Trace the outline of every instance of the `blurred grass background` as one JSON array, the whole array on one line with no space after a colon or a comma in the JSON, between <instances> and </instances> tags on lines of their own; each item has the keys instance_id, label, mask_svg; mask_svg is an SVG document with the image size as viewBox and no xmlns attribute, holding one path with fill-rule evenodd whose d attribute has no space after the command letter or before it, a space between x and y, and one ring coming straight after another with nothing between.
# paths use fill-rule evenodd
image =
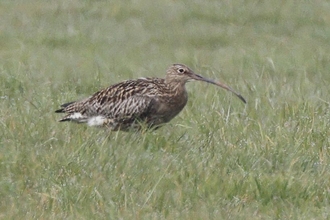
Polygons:
<instances>
[{"instance_id":1,"label":"blurred grass background","mask_svg":"<svg viewBox=\"0 0 330 220\"><path fill-rule=\"evenodd\" d=\"M329 138L330 116L329 102L330 64L330 1L262 1L258 0L190 1L165 0L157 2L148 0L118 1L59 0L55 1L31 0L1 0L0 5L0 116L0 219L328 219L330 215L330 193ZM147 76L163 76L167 67L173 63L184 63L203 76L224 81L242 94L249 103L245 106L234 96L216 87L197 82L187 84L190 99L182 113L161 129L141 134L108 131L75 124L58 123L59 115L53 114L60 104L85 97L100 89L125 79Z\"/></svg>"}]
</instances>

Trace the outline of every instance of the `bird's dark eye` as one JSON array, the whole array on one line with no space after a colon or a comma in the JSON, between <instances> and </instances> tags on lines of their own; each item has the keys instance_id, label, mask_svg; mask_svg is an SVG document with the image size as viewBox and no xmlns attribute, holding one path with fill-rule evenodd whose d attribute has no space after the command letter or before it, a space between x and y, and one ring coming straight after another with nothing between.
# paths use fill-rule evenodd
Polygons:
<instances>
[{"instance_id":1,"label":"bird's dark eye","mask_svg":"<svg viewBox=\"0 0 330 220\"><path fill-rule=\"evenodd\" d=\"M184 71L184 69L181 68L177 70L180 72L181 73L185 72Z\"/></svg>"}]
</instances>

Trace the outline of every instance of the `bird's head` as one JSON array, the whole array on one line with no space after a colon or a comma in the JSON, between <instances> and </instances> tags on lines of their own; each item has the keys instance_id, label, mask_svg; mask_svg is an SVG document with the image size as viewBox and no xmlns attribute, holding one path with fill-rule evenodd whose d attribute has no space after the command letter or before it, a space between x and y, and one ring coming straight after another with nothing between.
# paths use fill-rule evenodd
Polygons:
<instances>
[{"instance_id":1,"label":"bird's head","mask_svg":"<svg viewBox=\"0 0 330 220\"><path fill-rule=\"evenodd\" d=\"M183 64L172 64L167 70L166 79L165 79L167 83L171 84L171 83L175 84L179 84L183 85L187 82L193 80L202 81L219 86L233 93L245 103L246 103L245 99L238 93L228 86L227 85L220 82L217 82L194 73L194 71L190 69L190 68Z\"/></svg>"},{"instance_id":2,"label":"bird's head","mask_svg":"<svg viewBox=\"0 0 330 220\"><path fill-rule=\"evenodd\" d=\"M185 84L187 81L192 80L194 75L196 75L190 68L185 65L181 64L172 64L167 70L166 81L170 83L171 82L175 82Z\"/></svg>"}]
</instances>

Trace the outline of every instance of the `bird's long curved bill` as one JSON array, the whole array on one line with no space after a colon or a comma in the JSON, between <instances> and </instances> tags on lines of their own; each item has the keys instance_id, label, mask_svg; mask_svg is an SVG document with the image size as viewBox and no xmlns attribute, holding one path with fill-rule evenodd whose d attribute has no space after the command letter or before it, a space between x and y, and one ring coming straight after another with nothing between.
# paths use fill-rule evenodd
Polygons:
<instances>
[{"instance_id":1,"label":"bird's long curved bill","mask_svg":"<svg viewBox=\"0 0 330 220\"><path fill-rule=\"evenodd\" d=\"M242 96L242 95L238 93L230 87L223 83L214 81L210 79L205 78L197 74L193 74L191 77L191 78L199 81L203 81L208 83L216 85L229 91L236 95L239 99L245 103L246 103L246 101Z\"/></svg>"}]
</instances>

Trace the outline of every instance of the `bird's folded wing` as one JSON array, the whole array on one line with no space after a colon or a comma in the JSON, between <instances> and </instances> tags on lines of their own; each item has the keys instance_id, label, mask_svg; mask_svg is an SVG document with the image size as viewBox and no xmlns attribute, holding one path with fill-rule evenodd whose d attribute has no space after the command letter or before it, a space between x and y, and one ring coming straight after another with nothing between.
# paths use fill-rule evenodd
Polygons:
<instances>
[{"instance_id":1,"label":"bird's folded wing","mask_svg":"<svg viewBox=\"0 0 330 220\"><path fill-rule=\"evenodd\" d=\"M111 118L120 120L121 119L135 118L144 119L148 114L151 110L152 104L150 103L154 102L154 98L146 96L132 96L119 102L118 102L101 105L103 106L95 113L104 116L107 118Z\"/></svg>"}]
</instances>

